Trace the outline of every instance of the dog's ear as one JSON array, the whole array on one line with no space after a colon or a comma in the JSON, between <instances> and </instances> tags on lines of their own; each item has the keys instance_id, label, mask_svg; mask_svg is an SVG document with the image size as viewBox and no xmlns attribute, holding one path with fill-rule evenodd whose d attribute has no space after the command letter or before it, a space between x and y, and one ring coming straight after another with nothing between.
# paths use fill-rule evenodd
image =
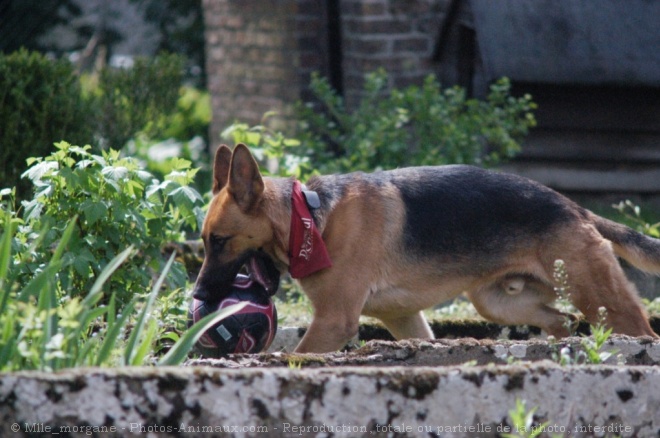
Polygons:
<instances>
[{"instance_id":1,"label":"dog's ear","mask_svg":"<svg viewBox=\"0 0 660 438\"><path fill-rule=\"evenodd\" d=\"M229 181L228 190L233 196L242 211L247 212L256 204L263 192L264 188L264 184L259 169L258 164L250 152L247 146L243 144L238 144L235 148L232 157L229 175Z\"/></svg>"},{"instance_id":2,"label":"dog's ear","mask_svg":"<svg viewBox=\"0 0 660 438\"><path fill-rule=\"evenodd\" d=\"M213 195L217 194L227 183L229 179L230 164L232 156L232 153L229 147L223 144L216 151L213 169L213 180L212 191Z\"/></svg>"}]
</instances>

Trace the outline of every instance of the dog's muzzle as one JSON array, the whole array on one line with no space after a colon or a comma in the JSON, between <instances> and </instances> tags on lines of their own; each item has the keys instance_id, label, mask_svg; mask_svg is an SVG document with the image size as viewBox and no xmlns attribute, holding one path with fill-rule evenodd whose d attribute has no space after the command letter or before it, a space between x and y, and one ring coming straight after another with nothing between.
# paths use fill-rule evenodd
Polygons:
<instances>
[{"instance_id":1,"label":"dog's muzzle","mask_svg":"<svg viewBox=\"0 0 660 438\"><path fill-rule=\"evenodd\" d=\"M229 294L237 275L244 269L251 278L262 285L269 295L273 295L277 292L280 282L280 274L271 258L262 252L255 252L239 259L232 263L219 266L213 266L205 264L199 274L193 292L193 297L198 300L205 301L219 301Z\"/></svg>"}]
</instances>

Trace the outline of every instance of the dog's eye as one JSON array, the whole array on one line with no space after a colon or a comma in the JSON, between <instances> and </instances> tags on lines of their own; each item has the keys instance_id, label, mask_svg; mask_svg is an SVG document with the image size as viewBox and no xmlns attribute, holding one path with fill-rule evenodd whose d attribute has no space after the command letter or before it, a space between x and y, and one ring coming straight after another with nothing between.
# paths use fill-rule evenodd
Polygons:
<instances>
[{"instance_id":1,"label":"dog's eye","mask_svg":"<svg viewBox=\"0 0 660 438\"><path fill-rule=\"evenodd\" d=\"M231 236L226 236L210 235L209 241L212 249L217 252L221 252L223 251L226 244L231 238Z\"/></svg>"}]
</instances>

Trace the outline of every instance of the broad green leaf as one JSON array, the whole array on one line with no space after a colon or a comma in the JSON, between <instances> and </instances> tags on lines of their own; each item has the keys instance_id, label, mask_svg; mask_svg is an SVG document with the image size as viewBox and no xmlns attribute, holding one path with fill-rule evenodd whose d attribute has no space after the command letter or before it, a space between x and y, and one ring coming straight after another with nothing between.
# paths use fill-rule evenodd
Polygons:
<instances>
[{"instance_id":1,"label":"broad green leaf","mask_svg":"<svg viewBox=\"0 0 660 438\"><path fill-rule=\"evenodd\" d=\"M104 202L98 201L93 201L89 200L81 203L81 209L84 214L87 224L91 226L106 215L108 211L108 209Z\"/></svg>"},{"instance_id":2,"label":"broad green leaf","mask_svg":"<svg viewBox=\"0 0 660 438\"><path fill-rule=\"evenodd\" d=\"M198 201L200 204L203 200L200 194L195 190L190 187L186 186L182 186L170 192L170 195L176 204L186 206L190 211Z\"/></svg>"},{"instance_id":3,"label":"broad green leaf","mask_svg":"<svg viewBox=\"0 0 660 438\"><path fill-rule=\"evenodd\" d=\"M178 170L185 170L190 168L192 164L192 162L188 160L181 158L177 157L173 157L171 160L171 164L173 169Z\"/></svg>"},{"instance_id":4,"label":"broad green leaf","mask_svg":"<svg viewBox=\"0 0 660 438\"><path fill-rule=\"evenodd\" d=\"M26 171L20 176L23 178L27 178L32 181L37 181L41 179L45 175L49 172L59 169L59 164L54 161L43 161L38 163Z\"/></svg>"},{"instance_id":5,"label":"broad green leaf","mask_svg":"<svg viewBox=\"0 0 660 438\"><path fill-rule=\"evenodd\" d=\"M108 179L114 181L119 181L128 177L129 172L127 168L123 166L107 166L102 169L101 173Z\"/></svg>"},{"instance_id":6,"label":"broad green leaf","mask_svg":"<svg viewBox=\"0 0 660 438\"><path fill-rule=\"evenodd\" d=\"M81 255L74 257L72 265L76 272L79 276L84 277L89 276L90 272L90 266L91 264L87 257Z\"/></svg>"}]
</instances>

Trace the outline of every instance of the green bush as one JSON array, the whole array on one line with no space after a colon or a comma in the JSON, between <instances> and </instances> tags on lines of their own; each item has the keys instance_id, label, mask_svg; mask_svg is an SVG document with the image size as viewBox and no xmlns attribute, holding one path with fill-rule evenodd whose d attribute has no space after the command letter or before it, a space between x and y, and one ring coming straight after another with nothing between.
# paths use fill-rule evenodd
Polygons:
<instances>
[{"instance_id":1,"label":"green bush","mask_svg":"<svg viewBox=\"0 0 660 438\"><path fill-rule=\"evenodd\" d=\"M195 137L207 138L209 125L212 118L210 96L209 92L188 86L180 87L175 112L168 117L167 124L164 134L165 137L183 141L189 140Z\"/></svg>"},{"instance_id":2,"label":"green bush","mask_svg":"<svg viewBox=\"0 0 660 438\"><path fill-rule=\"evenodd\" d=\"M253 126L243 123L233 123L221 133L221 137L236 144L243 143L248 146L259 162L263 164L262 173L282 176L293 176L302 180L314 172L307 157L301 151L301 142L294 138L288 138L281 132L268 127L268 119L276 114L272 112L265 114L260 125Z\"/></svg>"},{"instance_id":3,"label":"green bush","mask_svg":"<svg viewBox=\"0 0 660 438\"><path fill-rule=\"evenodd\" d=\"M77 143L88 142L92 137L92 129L89 121L90 109L89 104L82 97L80 84L70 63L66 61L51 61L41 54L22 50L8 55L0 54L0 163L0 187L18 186L18 197L28 192L30 185L26 182L20 182L19 177L26 167L26 159L31 156L45 156L53 149L52 144L65 138Z\"/></svg>"},{"instance_id":4,"label":"green bush","mask_svg":"<svg viewBox=\"0 0 660 438\"><path fill-rule=\"evenodd\" d=\"M138 58L132 68L126 69L103 68L98 75L84 75L81 79L75 74L73 66L66 60L53 61L38 53L22 50L9 55L0 54L0 162L0 187L18 187L17 196L22 199L29 193L29 184L18 177L25 170L27 157L48 155L52 150L53 143L66 139L75 144L91 143L95 148L121 148L131 139L141 135L151 138L180 137L190 134L206 136L205 127L210 117L210 109L205 111L205 96L189 90L179 97L183 74L184 61L181 56L162 54L152 59Z\"/></svg>"},{"instance_id":5,"label":"green bush","mask_svg":"<svg viewBox=\"0 0 660 438\"><path fill-rule=\"evenodd\" d=\"M403 166L460 163L490 166L515 155L520 149L520 141L536 123L532 112L535 106L528 94L518 99L510 95L510 83L505 77L492 85L486 100L468 99L464 90L458 87L442 89L434 77L430 75L421 87L412 86L402 90L394 89L386 93L387 76L383 69L366 76L363 97L358 107L351 112L347 109L342 98L329 84L327 80L316 75L312 77L311 89L322 104L320 108L310 103L297 105L299 128L297 136L305 147L297 149L295 153L307 155L321 173L329 173L359 170L389 169Z\"/></svg>"},{"instance_id":6,"label":"green bush","mask_svg":"<svg viewBox=\"0 0 660 438\"><path fill-rule=\"evenodd\" d=\"M116 296L119 306L126 305L134 295L146 293L156 272L161 270L164 262L160 251L165 243L182 240L184 227L196 229L203 217L201 195L189 186L196 172L190 168L190 162L180 159L174 165L174 170L161 182L140 167L137 160L120 156L119 152L113 150L105 151L100 155L91 154L89 146L79 147L62 142L55 145L57 150L48 157L31 159L32 166L23 175L34 184L35 191L32 201L23 201L22 214L23 225L15 240L19 255L30 254L29 258L15 261L21 270L17 283L22 284L44 269L51 255L47 252L25 251L35 243L36 236L40 236L42 247L49 248L60 242L67 224L73 216L80 215L63 257L67 263L67 268L58 273L59 295L79 296L89 290L94 280L111 260L125 248L131 246L139 250L132 263L121 266L107 285ZM169 278L174 287L184 287L188 278L182 265L174 263ZM12 215L5 213L5 220Z\"/></svg>"},{"instance_id":7,"label":"green bush","mask_svg":"<svg viewBox=\"0 0 660 438\"><path fill-rule=\"evenodd\" d=\"M105 147L120 148L140 132L151 138L163 136L168 127L168 116L175 111L183 77L184 59L177 55L162 54L153 59L137 58L132 68L125 69L116 69L106 68L101 71L97 89L92 93L97 111L97 131Z\"/></svg>"},{"instance_id":8,"label":"green bush","mask_svg":"<svg viewBox=\"0 0 660 438\"><path fill-rule=\"evenodd\" d=\"M146 169L157 177L162 177L171 172L178 158L183 158L192 162L192 166L199 169L193 185L200 191L207 191L211 184L210 158L207 149L208 130L211 119L210 96L208 92L187 86L180 88L175 112L167 116L166 128L162 135L168 140L150 138L143 134L137 135L128 142L122 150L125 154L137 158L143 162Z\"/></svg>"},{"instance_id":9,"label":"green bush","mask_svg":"<svg viewBox=\"0 0 660 438\"><path fill-rule=\"evenodd\" d=\"M422 87L412 86L404 90L394 89L385 94L386 74L383 70L367 75L363 100L354 111L347 110L342 99L323 77L313 75L311 88L323 105L297 103L297 132L294 138L269 127L269 118L274 114L266 113L260 125L254 126L236 122L223 131L221 136L230 141L247 144L261 162L265 172L304 179L315 173L327 174L360 170L367 171L417 165L435 165L460 163L491 166L514 156L520 149L520 141L536 123L532 112L536 107L529 95L518 98L510 96L510 82L505 78L492 85L487 100L467 99L464 90L458 87L443 90L432 76L427 78Z\"/></svg>"},{"instance_id":10,"label":"green bush","mask_svg":"<svg viewBox=\"0 0 660 438\"><path fill-rule=\"evenodd\" d=\"M639 232L655 238L660 238L660 222L651 223L651 220L657 220L657 213L655 218L651 219L647 216L654 216L653 213L645 212L643 213L640 207L629 200L625 200L611 206L619 212L621 216L618 220L635 229Z\"/></svg>"}]
</instances>

